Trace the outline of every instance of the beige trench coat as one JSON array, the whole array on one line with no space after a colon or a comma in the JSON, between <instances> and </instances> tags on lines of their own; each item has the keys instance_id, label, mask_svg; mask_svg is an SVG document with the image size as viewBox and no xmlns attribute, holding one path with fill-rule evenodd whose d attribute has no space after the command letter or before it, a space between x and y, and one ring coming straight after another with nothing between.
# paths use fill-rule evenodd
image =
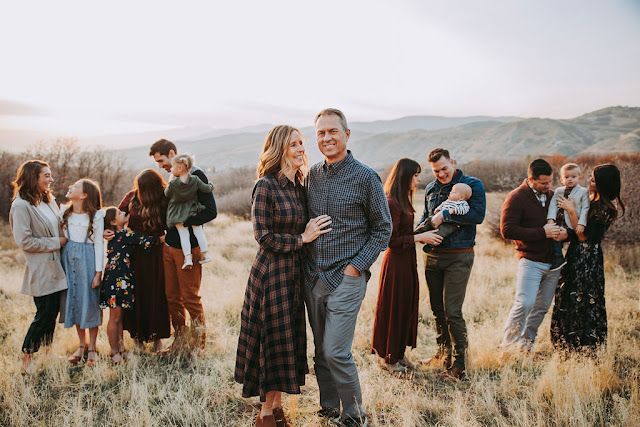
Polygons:
<instances>
[{"instance_id":1,"label":"beige trench coat","mask_svg":"<svg viewBox=\"0 0 640 427\"><path fill-rule=\"evenodd\" d=\"M18 196L11 205L9 220L14 239L18 247L24 251L26 261L24 277L21 292L27 295L37 297L51 294L55 292L67 289L67 281L61 264L60 249L60 232L59 227L53 227L42 215L37 208ZM49 205L58 217L60 212L55 200L51 200Z\"/></svg>"}]
</instances>

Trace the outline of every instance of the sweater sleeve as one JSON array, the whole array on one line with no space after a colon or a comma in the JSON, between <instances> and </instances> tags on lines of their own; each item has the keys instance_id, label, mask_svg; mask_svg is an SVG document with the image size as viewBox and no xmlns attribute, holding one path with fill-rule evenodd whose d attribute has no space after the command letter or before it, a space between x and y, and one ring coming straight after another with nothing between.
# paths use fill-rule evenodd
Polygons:
<instances>
[{"instance_id":1,"label":"sweater sleeve","mask_svg":"<svg viewBox=\"0 0 640 427\"><path fill-rule=\"evenodd\" d=\"M103 236L104 230L104 210L99 210L94 214L93 225L92 224L93 230L92 239L94 243L95 258L96 272L102 272L104 263L104 240Z\"/></svg>"},{"instance_id":2,"label":"sweater sleeve","mask_svg":"<svg viewBox=\"0 0 640 427\"><path fill-rule=\"evenodd\" d=\"M259 180L254 188L253 195L252 211L251 214L255 238L261 247L277 253L286 253L301 249L303 245L302 234L295 234L275 233L273 229L273 217L274 201L272 195L272 191L267 181Z\"/></svg>"},{"instance_id":3,"label":"sweater sleeve","mask_svg":"<svg viewBox=\"0 0 640 427\"><path fill-rule=\"evenodd\" d=\"M190 217L182 224L186 227L202 225L211 221L217 217L217 209L213 191L207 192L198 192L197 197L199 203L205 207L205 209ZM192 172L193 175L198 177L203 183L208 183L208 180L204 172L198 169L194 169Z\"/></svg>"},{"instance_id":4,"label":"sweater sleeve","mask_svg":"<svg viewBox=\"0 0 640 427\"><path fill-rule=\"evenodd\" d=\"M555 221L557 216L558 206L557 208L558 199L559 195L564 191L564 187L560 187L555 190L553 195L550 201L547 216L547 220L551 219Z\"/></svg>"},{"instance_id":5,"label":"sweater sleeve","mask_svg":"<svg viewBox=\"0 0 640 427\"><path fill-rule=\"evenodd\" d=\"M392 234L389 243L389 247L393 249L401 249L415 246L414 236L413 234L407 235L400 234L400 226L402 215L401 209L396 201L392 199L388 199L389 203L389 208L391 216L392 226Z\"/></svg>"},{"instance_id":6,"label":"sweater sleeve","mask_svg":"<svg viewBox=\"0 0 640 427\"><path fill-rule=\"evenodd\" d=\"M193 175L196 179L198 191L202 193L211 193L213 190L213 184L209 183L204 183L201 179L194 175Z\"/></svg>"},{"instance_id":7,"label":"sweater sleeve","mask_svg":"<svg viewBox=\"0 0 640 427\"><path fill-rule=\"evenodd\" d=\"M501 213L500 222L500 230L503 238L510 240L528 241L532 242L546 239L546 235L543 227L524 227L520 225L522 219L523 205L512 192L504 202Z\"/></svg>"},{"instance_id":8,"label":"sweater sleeve","mask_svg":"<svg viewBox=\"0 0 640 427\"><path fill-rule=\"evenodd\" d=\"M581 208L578 214L578 224L581 225L586 226L587 224L588 213L590 208L590 203L588 191L586 189L582 193L580 199L581 203Z\"/></svg>"}]
</instances>

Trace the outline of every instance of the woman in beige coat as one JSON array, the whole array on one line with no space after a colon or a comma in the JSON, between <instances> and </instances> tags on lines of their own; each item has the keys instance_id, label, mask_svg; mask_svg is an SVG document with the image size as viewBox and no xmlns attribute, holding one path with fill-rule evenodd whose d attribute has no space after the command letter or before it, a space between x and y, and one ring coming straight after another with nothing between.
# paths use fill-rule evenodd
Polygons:
<instances>
[{"instance_id":1,"label":"woman in beige coat","mask_svg":"<svg viewBox=\"0 0 640 427\"><path fill-rule=\"evenodd\" d=\"M10 213L10 224L14 238L18 247L23 250L26 261L24 278L21 292L33 297L36 308L36 314L26 334L22 347L22 368L26 371L30 365L33 353L38 351L41 345L47 345L52 341L61 298L67 286L65 275L60 260L60 249L68 240L60 235L60 212L49 187L53 181L49 164L39 160L28 160L19 167L13 184L14 192Z\"/></svg>"}]
</instances>

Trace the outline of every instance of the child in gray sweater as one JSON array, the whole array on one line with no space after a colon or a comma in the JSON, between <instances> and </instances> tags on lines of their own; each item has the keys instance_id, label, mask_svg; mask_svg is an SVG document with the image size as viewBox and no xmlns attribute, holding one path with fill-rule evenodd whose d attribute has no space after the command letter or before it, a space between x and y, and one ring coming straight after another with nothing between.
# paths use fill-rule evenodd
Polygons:
<instances>
[{"instance_id":1,"label":"child in gray sweater","mask_svg":"<svg viewBox=\"0 0 640 427\"><path fill-rule=\"evenodd\" d=\"M171 170L172 178L165 189L165 195L168 199L167 216L167 228L175 226L178 232L182 249L185 259L182 270L190 270L193 266L189 228L184 226L184 222L191 216L204 209L203 205L198 202L197 192L213 192L213 184L205 183L196 176L190 173L193 166L193 158L187 154L173 156ZM200 247L202 258L198 263L202 264L212 261L208 253L208 245L203 226L191 226L191 227Z\"/></svg>"}]
</instances>

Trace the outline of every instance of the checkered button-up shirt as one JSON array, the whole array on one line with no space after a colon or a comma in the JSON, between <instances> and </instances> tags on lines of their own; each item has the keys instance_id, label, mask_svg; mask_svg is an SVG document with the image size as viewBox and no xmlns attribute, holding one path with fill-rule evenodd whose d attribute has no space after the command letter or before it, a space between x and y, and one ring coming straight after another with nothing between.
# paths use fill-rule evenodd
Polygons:
<instances>
[{"instance_id":1,"label":"checkered button-up shirt","mask_svg":"<svg viewBox=\"0 0 640 427\"><path fill-rule=\"evenodd\" d=\"M307 195L310 219L325 214L332 218L331 231L317 238L310 246L305 272L308 286L312 288L320 277L331 291L336 289L343 279L346 266L351 264L362 273L366 272L388 244L392 230L391 216L380 178L374 170L354 159L349 150L346 158L334 164L321 162L311 167L307 181Z\"/></svg>"}]
</instances>

